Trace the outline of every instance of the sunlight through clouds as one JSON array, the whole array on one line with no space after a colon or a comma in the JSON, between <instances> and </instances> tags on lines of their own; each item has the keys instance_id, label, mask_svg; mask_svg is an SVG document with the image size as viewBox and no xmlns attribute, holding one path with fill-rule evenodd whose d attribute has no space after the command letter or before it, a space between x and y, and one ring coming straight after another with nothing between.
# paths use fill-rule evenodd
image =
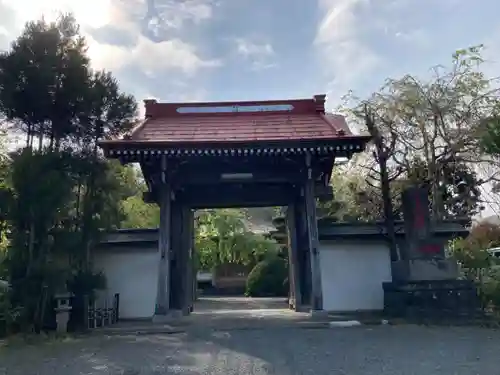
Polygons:
<instances>
[{"instance_id":1,"label":"sunlight through clouds","mask_svg":"<svg viewBox=\"0 0 500 375\"><path fill-rule=\"evenodd\" d=\"M471 3L454 0L420 0L328 0L304 1L274 0L270 2L260 2L224 0L0 0L0 51L21 32L25 22L44 16L49 20L55 19L59 12L73 12L89 44L89 52L94 68L111 70L126 90L136 94L150 93L162 99L166 97L192 97L217 100L256 99L297 96L309 97L320 92L329 93L328 107L332 109L340 102L340 98L351 89L361 96L376 90L387 77L396 77L406 73L420 74L435 64L447 63L454 49L485 42L489 59L498 60L498 31L493 15L500 9L493 0L484 0L481 10ZM471 26L465 31L456 26L465 23ZM302 77L297 81L297 71Z\"/></svg>"},{"instance_id":2,"label":"sunlight through clouds","mask_svg":"<svg viewBox=\"0 0 500 375\"><path fill-rule=\"evenodd\" d=\"M164 75L174 73L171 79L189 81L195 78L201 69L217 68L222 64L220 59L206 58L199 54L198 47L184 36L188 26L196 25L212 17L213 0L188 0L182 2L171 0L5 0L0 0L0 49L6 48L11 41L20 33L26 22L44 17L47 21L54 21L60 13L73 13L88 43L88 52L94 68L111 70L124 86L124 88L139 96L142 92L153 92L159 97L158 88L151 87L151 82L161 81L170 95L178 89L179 96L187 96L188 91L201 92L201 88L193 89L175 86L169 87L170 77ZM154 81L141 81L137 78L143 75ZM2 14L9 14L7 22L2 20Z\"/></svg>"},{"instance_id":3,"label":"sunlight through clouds","mask_svg":"<svg viewBox=\"0 0 500 375\"><path fill-rule=\"evenodd\" d=\"M113 8L111 0L86 0L80 1L76 0L4 0L4 4L12 9L16 12L16 20L21 26L27 21L40 18L43 15L49 21L55 20L60 12L69 12L73 13L80 24L85 27L100 27L112 21L112 10Z\"/></svg>"}]
</instances>

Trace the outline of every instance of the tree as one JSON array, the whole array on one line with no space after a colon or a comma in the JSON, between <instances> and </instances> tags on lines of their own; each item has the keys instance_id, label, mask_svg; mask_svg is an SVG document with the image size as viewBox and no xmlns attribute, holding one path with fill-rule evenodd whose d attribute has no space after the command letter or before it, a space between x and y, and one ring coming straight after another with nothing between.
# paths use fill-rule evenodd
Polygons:
<instances>
[{"instance_id":1,"label":"tree","mask_svg":"<svg viewBox=\"0 0 500 375\"><path fill-rule=\"evenodd\" d=\"M225 263L230 263L249 264L265 254L271 252L278 252L278 246L275 241L268 239L261 235L252 233L246 228L245 219L245 215L241 210L229 209L221 210L205 210L200 212L197 216L195 228L196 228L195 243L199 266L203 269L211 269L218 265Z\"/></svg>"},{"instance_id":2,"label":"tree","mask_svg":"<svg viewBox=\"0 0 500 375\"><path fill-rule=\"evenodd\" d=\"M327 216L341 222L379 222L383 221L383 201L379 186L369 184L367 180L366 173L363 173L363 169L355 159L352 164L347 166L340 166L334 169L330 183L333 190L333 199L319 204L319 211L323 216ZM393 211L394 220L402 220L401 199L401 191L405 185L398 180L393 180L391 184Z\"/></svg>"},{"instance_id":3,"label":"tree","mask_svg":"<svg viewBox=\"0 0 500 375\"><path fill-rule=\"evenodd\" d=\"M390 141L387 141L387 137L383 136L377 124L377 115L369 107L366 103L364 107L365 124L373 140L374 146L373 155L378 167L375 171L379 178L382 203L383 220L387 233L387 240L389 247L392 261L400 260L396 239L393 203L391 193L391 180L395 179L397 175L391 177L388 164L391 158L394 154L397 138L394 132L390 132Z\"/></svg>"},{"instance_id":4,"label":"tree","mask_svg":"<svg viewBox=\"0 0 500 375\"><path fill-rule=\"evenodd\" d=\"M121 201L121 207L125 218L120 222L120 228L159 228L160 215L158 205L145 203L143 199L143 192L147 191L147 186L136 168L129 166L127 167L121 167L122 174L120 178L123 185L129 187L128 196Z\"/></svg>"},{"instance_id":5,"label":"tree","mask_svg":"<svg viewBox=\"0 0 500 375\"><path fill-rule=\"evenodd\" d=\"M484 208L481 204L481 193L480 186L481 182L476 173L472 168L463 163L459 163L453 160L449 160L440 166L440 180L434 182L436 191L440 195L442 202L443 218L466 218L470 220L472 217ZM408 184L428 188L429 182L427 179L428 173L428 166L420 159L415 159L409 166L407 173Z\"/></svg>"},{"instance_id":6,"label":"tree","mask_svg":"<svg viewBox=\"0 0 500 375\"><path fill-rule=\"evenodd\" d=\"M497 112L500 111L499 107L492 115L491 117L485 119L484 124L485 130L480 139L482 149L485 153L493 156L498 158L500 155L500 113Z\"/></svg>"},{"instance_id":7,"label":"tree","mask_svg":"<svg viewBox=\"0 0 500 375\"><path fill-rule=\"evenodd\" d=\"M0 109L8 121L26 134L26 146L32 147L34 139L38 136L38 149L42 148L46 139L50 150L59 150L63 142L74 147L76 145L88 151L97 153L97 140L128 131L135 121L137 106L133 97L120 93L117 82L109 72L95 71L90 70L90 61L86 53L87 46L74 17L70 14L62 14L56 22L48 23L44 19L27 23L23 32L13 43L10 50L0 55Z\"/></svg>"},{"instance_id":8,"label":"tree","mask_svg":"<svg viewBox=\"0 0 500 375\"><path fill-rule=\"evenodd\" d=\"M46 136L49 140L49 149L59 149L62 140L75 131L76 119L81 110L83 91L88 80L89 60L85 53L85 42L72 15L61 15L56 22L51 23L41 20L27 23L21 35L13 42L10 50L0 55L0 109L9 121L26 134L26 146L33 146L34 139L38 137L38 149L42 148Z\"/></svg>"},{"instance_id":9,"label":"tree","mask_svg":"<svg viewBox=\"0 0 500 375\"><path fill-rule=\"evenodd\" d=\"M392 145L391 138L396 140L388 162L389 168L402 180L411 180L417 166L418 171L425 173L419 177L429 190L432 216L436 220L440 220L458 215L473 216L480 207L478 203L479 196L477 186L496 179L497 169L487 175L484 171L486 166L493 166L495 161L481 153L480 135L484 134L485 129L484 122L498 111L498 88L493 86L493 81L486 78L480 69L483 61L481 57L481 45L458 51L453 55L451 67L447 68L440 66L433 69L433 74L429 79L421 80L411 75L407 75L399 79L388 80L381 90L373 94L366 100L360 101L356 98L350 112L351 117L360 122L365 122L364 108L368 107L376 116L378 129L383 137ZM378 162L373 160L364 164L369 170ZM478 179L475 174L480 170L483 174ZM465 205L459 205L459 201L468 201ZM367 178L376 180L372 173ZM473 180L475 184L467 186Z\"/></svg>"},{"instance_id":10,"label":"tree","mask_svg":"<svg viewBox=\"0 0 500 375\"><path fill-rule=\"evenodd\" d=\"M13 156L9 188L11 195L11 200L8 215L11 231L8 258L10 282L13 287L13 302L25 308L25 318L37 327L41 326L44 319L46 307L51 295L56 292L57 287L65 282L68 275L60 263L56 261L59 240L57 233L63 225L63 221L68 217L70 208L67 203L72 196L72 175L70 171L70 155L44 154L37 152L33 154L27 149Z\"/></svg>"},{"instance_id":11,"label":"tree","mask_svg":"<svg viewBox=\"0 0 500 375\"><path fill-rule=\"evenodd\" d=\"M103 138L128 131L135 120L136 104L133 98L120 92L118 85L110 73L90 71L84 40L72 15L62 15L57 22L48 24L43 20L28 23L20 37L14 41L10 50L0 56L0 109L4 116L26 135L26 148L11 155L11 162L0 186L0 195L4 198L0 209L9 237L6 262L9 278L13 286L12 302L23 308L23 316L27 326L34 326L37 331L43 326L54 292L68 288L75 293L79 302L84 294L90 294L99 283L100 276L93 273L90 262L90 249L98 242L103 231L116 227L124 220L122 202L137 192L137 182L130 180L130 170L115 163L104 160L98 151L98 142ZM38 137L38 148L33 142Z\"/></svg>"},{"instance_id":12,"label":"tree","mask_svg":"<svg viewBox=\"0 0 500 375\"><path fill-rule=\"evenodd\" d=\"M78 129L75 133L80 146L96 155L98 148L98 142L103 139L107 139L121 135L130 130L136 121L137 111L137 104L132 96L120 92L118 83L111 73L103 71L95 71L90 73L87 84L82 91L83 94L82 113L79 114L78 125Z\"/></svg>"}]
</instances>

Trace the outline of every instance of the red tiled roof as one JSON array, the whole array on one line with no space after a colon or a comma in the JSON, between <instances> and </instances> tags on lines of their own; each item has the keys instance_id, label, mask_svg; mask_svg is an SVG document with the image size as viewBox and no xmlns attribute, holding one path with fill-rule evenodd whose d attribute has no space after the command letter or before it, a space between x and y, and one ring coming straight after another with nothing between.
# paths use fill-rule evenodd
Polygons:
<instances>
[{"instance_id":1,"label":"red tiled roof","mask_svg":"<svg viewBox=\"0 0 500 375\"><path fill-rule=\"evenodd\" d=\"M217 103L158 103L152 100L146 100L146 119L125 138L129 140L144 142L179 143L264 141L309 140L320 140L333 139L347 135L352 135L342 115L325 115L324 108L325 95L318 95L312 99L280 101ZM236 107L243 108L238 112L228 111L230 107ZM265 110L255 111L256 106L268 108ZM284 111L282 106L287 106L288 110ZM213 107L219 107L215 113ZM281 110L277 110L277 106L281 106ZM225 112L219 112L222 107Z\"/></svg>"},{"instance_id":2,"label":"red tiled roof","mask_svg":"<svg viewBox=\"0 0 500 375\"><path fill-rule=\"evenodd\" d=\"M254 114L250 115L226 116L186 116L186 118L167 118L151 119L146 122L145 126L133 134L132 139L150 141L166 142L241 141L295 140L306 139L329 139L337 137L341 126L336 126L323 116L313 115L267 114Z\"/></svg>"}]
</instances>

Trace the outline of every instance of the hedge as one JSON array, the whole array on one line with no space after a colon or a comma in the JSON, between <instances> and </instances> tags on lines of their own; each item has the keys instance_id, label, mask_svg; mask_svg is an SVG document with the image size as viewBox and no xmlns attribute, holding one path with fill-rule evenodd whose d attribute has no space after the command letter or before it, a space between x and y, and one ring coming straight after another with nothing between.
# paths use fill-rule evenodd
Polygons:
<instances>
[{"instance_id":1,"label":"hedge","mask_svg":"<svg viewBox=\"0 0 500 375\"><path fill-rule=\"evenodd\" d=\"M246 286L246 295L253 297L263 297L284 296L288 296L288 269L286 261L284 259L277 256L273 256L258 263L257 264L248 275Z\"/></svg>"}]
</instances>

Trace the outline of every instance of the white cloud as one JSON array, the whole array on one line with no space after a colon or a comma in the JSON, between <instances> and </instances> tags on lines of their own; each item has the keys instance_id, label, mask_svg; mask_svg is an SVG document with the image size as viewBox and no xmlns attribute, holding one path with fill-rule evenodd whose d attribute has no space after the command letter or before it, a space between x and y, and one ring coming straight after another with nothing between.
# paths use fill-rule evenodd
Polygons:
<instances>
[{"instance_id":1,"label":"white cloud","mask_svg":"<svg viewBox=\"0 0 500 375\"><path fill-rule=\"evenodd\" d=\"M129 66L135 66L140 67L143 72L152 77L157 72L176 69L191 77L197 73L199 69L203 68L216 67L221 65L220 60L204 60L197 55L194 47L177 39L160 42L156 43L141 35L138 35L136 44L132 47L124 47L98 43L89 38L89 54L95 67L114 70Z\"/></svg>"},{"instance_id":2,"label":"white cloud","mask_svg":"<svg viewBox=\"0 0 500 375\"><path fill-rule=\"evenodd\" d=\"M404 43L410 43L416 47L426 47L430 46L432 41L430 36L428 32L421 28L411 30L407 31L397 31L394 35L397 39Z\"/></svg>"},{"instance_id":3,"label":"white cloud","mask_svg":"<svg viewBox=\"0 0 500 375\"><path fill-rule=\"evenodd\" d=\"M19 30L21 29L25 22L32 20L38 19L43 16L49 21L55 19L60 12L72 12L80 23L85 27L98 27L106 24L112 20L114 6L112 0L87 0L83 1L61 0L3 0L3 4L12 10L15 14L15 20Z\"/></svg>"},{"instance_id":4,"label":"white cloud","mask_svg":"<svg viewBox=\"0 0 500 375\"><path fill-rule=\"evenodd\" d=\"M235 38L234 42L236 45L236 52L240 55L247 60L251 62L251 68L254 70L262 70L278 66L275 61L275 51L270 43L260 43L252 41L249 39L239 38Z\"/></svg>"},{"instance_id":5,"label":"white cloud","mask_svg":"<svg viewBox=\"0 0 500 375\"><path fill-rule=\"evenodd\" d=\"M273 47L269 43L261 44L254 43L248 40L243 39L239 38L240 39L236 39L237 48L237 52L247 57L258 55L265 56L273 55L274 53Z\"/></svg>"},{"instance_id":6,"label":"white cloud","mask_svg":"<svg viewBox=\"0 0 500 375\"><path fill-rule=\"evenodd\" d=\"M15 30L3 30L2 35L7 33L13 38L21 30L25 22L29 20L38 19L43 16L48 20L55 19L60 12L72 12L80 24L89 44L89 52L96 68L116 69L128 65L138 65L147 73L152 74L157 70L179 69L189 75L193 75L200 68L220 65L218 61L204 60L198 56L194 47L178 38L161 41L155 43L143 35L139 20L145 21L153 34L157 34L160 27L171 27L180 28L188 19L198 23L212 16L210 2L199 0L189 0L182 3L171 1L166 1L155 7L152 0L87 0L83 1L67 0L4 0L5 5L13 11L16 17L16 25ZM116 31L131 35L135 41L135 46L123 47L100 42L91 36L91 31L107 25L114 25Z\"/></svg>"},{"instance_id":7,"label":"white cloud","mask_svg":"<svg viewBox=\"0 0 500 375\"><path fill-rule=\"evenodd\" d=\"M212 5L210 2L197 0L186 0L181 2L173 0L169 0L156 5L157 14L161 19L164 26L176 28L181 28L186 21L193 21L195 24L212 17Z\"/></svg>"},{"instance_id":8,"label":"white cloud","mask_svg":"<svg viewBox=\"0 0 500 375\"><path fill-rule=\"evenodd\" d=\"M315 44L323 62L324 72L328 81L329 100L338 100L340 96L346 93L356 81L362 80L363 76L374 70L381 61L381 57L368 45L361 38L361 30L366 29L367 25L362 23L358 15L358 11L369 4L369 0L319 0L319 6L324 15L318 27L315 40ZM331 95L333 92L339 95Z\"/></svg>"}]
</instances>

